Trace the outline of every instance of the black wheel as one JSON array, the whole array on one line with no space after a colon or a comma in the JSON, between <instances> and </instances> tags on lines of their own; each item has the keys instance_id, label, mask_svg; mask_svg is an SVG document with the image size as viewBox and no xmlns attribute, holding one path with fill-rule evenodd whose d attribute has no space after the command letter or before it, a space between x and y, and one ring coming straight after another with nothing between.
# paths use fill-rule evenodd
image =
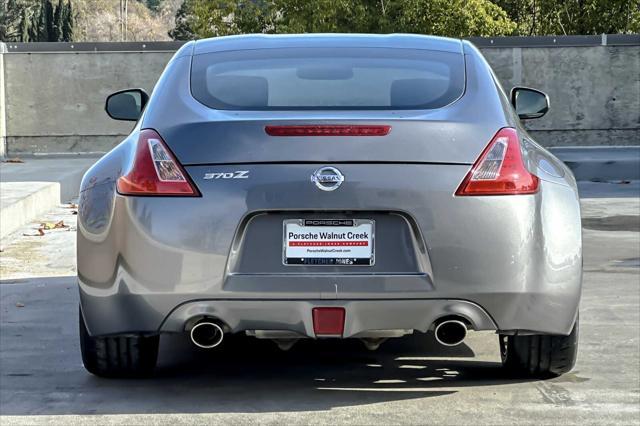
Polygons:
<instances>
[{"instance_id":1,"label":"black wheel","mask_svg":"<svg viewBox=\"0 0 640 426\"><path fill-rule=\"evenodd\" d=\"M547 378L559 376L568 372L574 367L577 358L579 323L577 318L572 331L568 336L558 335L527 335L519 336L499 335L502 359L503 365L518 375L539 378Z\"/></svg>"},{"instance_id":2,"label":"black wheel","mask_svg":"<svg viewBox=\"0 0 640 426\"><path fill-rule=\"evenodd\" d=\"M123 336L93 337L89 335L81 313L80 312L79 321L80 344L83 363L86 370L95 375L103 377L142 377L150 375L154 370L157 359L159 343L159 336Z\"/></svg>"}]
</instances>

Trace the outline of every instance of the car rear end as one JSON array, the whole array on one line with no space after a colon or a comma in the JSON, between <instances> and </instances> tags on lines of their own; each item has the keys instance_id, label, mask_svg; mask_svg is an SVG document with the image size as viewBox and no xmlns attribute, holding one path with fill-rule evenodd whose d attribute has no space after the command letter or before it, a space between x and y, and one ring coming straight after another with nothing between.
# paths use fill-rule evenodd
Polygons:
<instances>
[{"instance_id":1,"label":"car rear end","mask_svg":"<svg viewBox=\"0 0 640 426\"><path fill-rule=\"evenodd\" d=\"M520 126L484 59L471 45L456 40L410 36L342 36L278 37L254 36L189 43L176 54L161 77L143 116L130 137L87 173L82 189L78 243L78 265L83 319L90 335L153 334L188 331L206 347L220 343L200 325L213 324L215 333L244 333L284 343L297 338L360 338L373 348L383 339L431 329L452 320L466 329L518 333L569 334L576 319L581 275L579 208L574 182L564 166L529 139Z\"/></svg>"}]
</instances>

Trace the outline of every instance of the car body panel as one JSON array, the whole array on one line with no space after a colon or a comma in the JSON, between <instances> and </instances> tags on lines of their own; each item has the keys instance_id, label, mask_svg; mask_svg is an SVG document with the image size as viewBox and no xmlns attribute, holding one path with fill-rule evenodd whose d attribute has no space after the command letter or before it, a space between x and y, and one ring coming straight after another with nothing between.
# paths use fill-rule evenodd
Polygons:
<instances>
[{"instance_id":1,"label":"car body panel","mask_svg":"<svg viewBox=\"0 0 640 426\"><path fill-rule=\"evenodd\" d=\"M515 197L452 197L455 187L447 174L456 173L461 181L469 166L447 167L448 172L439 172L440 165L376 165L386 173L371 173L371 165L341 165L348 183L333 193L320 192L309 181L314 165L246 165L247 170L262 183L256 189L248 180L211 182L196 180L203 198L124 197L116 194L111 217L94 220L86 206L97 206L96 214L104 214L104 193L94 190L82 193L80 231L83 237L78 254L79 264L92 266L78 269L84 305L108 305L115 292L127 298L146 300L155 312L154 331L173 307L191 300L216 299L284 300L289 299L457 299L473 301L488 310L501 328L562 332L570 331L580 289L581 253L573 241L581 236L579 225L572 225L579 205L572 188L543 181L541 194ZM378 212L392 212L406 223L405 254L413 253L413 262L406 261L404 270L386 270L382 259L398 257L397 244L387 245L389 231L377 226L376 267L340 267L284 266L280 263L282 246L281 219L303 217L333 217L375 218ZM263 260L251 260L257 253L241 224L252 218L268 217L276 228L265 226L255 229L263 240ZM131 331L115 327L115 315L102 326L88 320L89 330L103 333ZM396 181L393 174L412 176L402 191L384 187ZM555 209L554 202L575 206L559 215ZM272 259L271 271L257 272L266 260ZM192 176L208 172L213 168L199 165L199 173L190 168ZM548 310L549 304L564 307L554 316ZM105 224L89 231L84 222ZM353 210L359 204L366 204L367 210ZM492 219L477 227L481 217Z\"/></svg>"}]
</instances>

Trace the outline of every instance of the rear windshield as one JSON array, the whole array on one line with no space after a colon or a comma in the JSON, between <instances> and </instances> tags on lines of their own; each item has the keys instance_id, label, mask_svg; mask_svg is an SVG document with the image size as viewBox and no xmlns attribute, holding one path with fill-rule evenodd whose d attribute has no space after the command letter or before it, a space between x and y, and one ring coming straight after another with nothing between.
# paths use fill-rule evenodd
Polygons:
<instances>
[{"instance_id":1,"label":"rear windshield","mask_svg":"<svg viewBox=\"0 0 640 426\"><path fill-rule=\"evenodd\" d=\"M206 53L194 56L192 64L191 88L193 96L208 107L226 110L355 110L435 109L451 103L463 94L465 81L463 56L458 53L413 49L362 48L277 48Z\"/></svg>"}]
</instances>

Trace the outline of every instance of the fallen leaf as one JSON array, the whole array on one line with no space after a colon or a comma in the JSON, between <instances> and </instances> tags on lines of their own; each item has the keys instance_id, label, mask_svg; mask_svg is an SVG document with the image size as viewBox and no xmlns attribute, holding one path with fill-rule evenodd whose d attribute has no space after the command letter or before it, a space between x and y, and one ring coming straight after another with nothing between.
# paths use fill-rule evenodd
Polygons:
<instances>
[{"instance_id":1,"label":"fallen leaf","mask_svg":"<svg viewBox=\"0 0 640 426\"><path fill-rule=\"evenodd\" d=\"M21 308L26 306L22 303L18 302L16 303L16 307Z\"/></svg>"},{"instance_id":2,"label":"fallen leaf","mask_svg":"<svg viewBox=\"0 0 640 426\"><path fill-rule=\"evenodd\" d=\"M65 207L68 208L73 209L77 209L78 207L78 205L74 203L70 203Z\"/></svg>"},{"instance_id":3,"label":"fallen leaf","mask_svg":"<svg viewBox=\"0 0 640 426\"><path fill-rule=\"evenodd\" d=\"M66 226L62 220L58 222L42 222L40 226L45 230L68 228L68 224Z\"/></svg>"},{"instance_id":4,"label":"fallen leaf","mask_svg":"<svg viewBox=\"0 0 640 426\"><path fill-rule=\"evenodd\" d=\"M6 159L2 162L9 163L24 163L24 161L19 158L13 158L11 159Z\"/></svg>"}]
</instances>

